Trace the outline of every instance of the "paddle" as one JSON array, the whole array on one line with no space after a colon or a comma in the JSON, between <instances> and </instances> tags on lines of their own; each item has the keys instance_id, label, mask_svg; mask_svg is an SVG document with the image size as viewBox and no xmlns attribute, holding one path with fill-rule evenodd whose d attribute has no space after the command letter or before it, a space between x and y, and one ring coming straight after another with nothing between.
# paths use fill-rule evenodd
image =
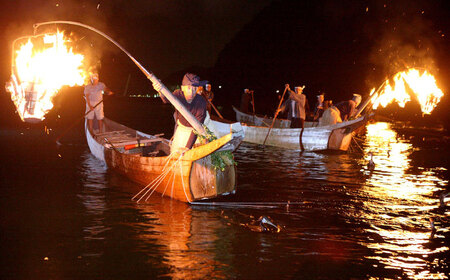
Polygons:
<instances>
[{"instance_id":1,"label":"paddle","mask_svg":"<svg viewBox=\"0 0 450 280\"><path fill-rule=\"evenodd\" d=\"M217 114L221 119L225 119L223 117L218 110L210 100L206 99L209 104L210 104Z\"/></svg>"},{"instance_id":2,"label":"paddle","mask_svg":"<svg viewBox=\"0 0 450 280\"><path fill-rule=\"evenodd\" d=\"M285 89L279 103L273 119L271 126L270 126L267 134L263 143L263 147L264 146L266 141L275 122L278 114L279 113L279 109L281 105L283 100L288 87L286 86L285 85Z\"/></svg>"},{"instance_id":3,"label":"paddle","mask_svg":"<svg viewBox=\"0 0 450 280\"><path fill-rule=\"evenodd\" d=\"M253 114L256 114L255 110L254 97L254 93L255 92L251 91L252 99L252 104Z\"/></svg>"},{"instance_id":4,"label":"paddle","mask_svg":"<svg viewBox=\"0 0 450 280\"><path fill-rule=\"evenodd\" d=\"M83 119L99 105L103 102L103 98L101 101L96 104L93 108L86 112L83 116L79 118L75 121L65 130L56 138L56 142L58 145L62 145L61 144L59 141L68 131L76 125L79 121Z\"/></svg>"}]
</instances>

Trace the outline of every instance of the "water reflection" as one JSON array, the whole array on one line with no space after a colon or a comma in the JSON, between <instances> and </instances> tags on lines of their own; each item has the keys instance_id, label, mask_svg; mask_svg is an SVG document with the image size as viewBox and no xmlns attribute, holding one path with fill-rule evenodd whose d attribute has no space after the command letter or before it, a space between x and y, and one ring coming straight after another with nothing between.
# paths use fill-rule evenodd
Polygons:
<instances>
[{"instance_id":1,"label":"water reflection","mask_svg":"<svg viewBox=\"0 0 450 280\"><path fill-rule=\"evenodd\" d=\"M375 171L369 171L366 167L362 170L367 177L367 181L362 187L363 195L369 198L365 201L362 216L364 221L370 223L370 228L366 231L372 235L380 236L381 242L361 242L366 246L374 250L375 255L367 257L377 260L388 267L401 269L410 277L414 279L435 278L444 279L445 275L441 272L433 272L428 268L435 259L429 256L441 252L448 252L449 248L444 244L436 244L430 247L430 238L431 228L429 218L445 218L445 213L435 211L438 207L438 200L434 194L442 190L448 182L434 175L437 170L432 168L426 169L412 169L410 165L410 155L414 152L414 148L408 140L403 139L392 129L390 124L384 123L376 123L368 126L364 151L366 155L371 151L374 155ZM364 167L370 157L366 156L360 163Z\"/></svg>"},{"instance_id":2,"label":"water reflection","mask_svg":"<svg viewBox=\"0 0 450 280\"><path fill-rule=\"evenodd\" d=\"M82 161L79 168L82 181L82 190L78 197L85 208L85 224L83 230L83 238L87 243L87 252L84 253L85 256L99 256L102 254L100 250L91 251L98 246L93 245L97 242L103 242L105 238L105 232L110 228L105 225L105 211L108 209L105 201L105 190L108 186L106 178L107 167L87 151L82 157Z\"/></svg>"},{"instance_id":3,"label":"water reflection","mask_svg":"<svg viewBox=\"0 0 450 280\"><path fill-rule=\"evenodd\" d=\"M439 209L439 194L449 182L441 179L444 166L424 167L411 159L422 147L399 135L389 124L378 123L368 126L362 153L302 153L273 148L262 149L261 146L242 144L236 155L238 166L238 191L235 195L224 198L221 202L230 203L228 207L193 206L153 195L146 203L137 204L129 199L142 188L124 177L109 171L87 152L79 168L82 179L82 189L78 194L84 218L82 237L84 246L83 255L94 256L98 271L110 270L111 275L149 275L175 279L224 278L258 279L305 278L333 279L345 269L343 279L364 279L370 276L393 278L401 276L401 269L407 278L443 278L449 250L445 241L449 239L448 209ZM255 232L242 225L263 215L268 216L284 228L279 234L269 234ZM376 166L372 172L366 168L369 151L373 152ZM430 239L430 218L434 218L437 230L434 238ZM233 204L243 202L257 202L252 207ZM123 266L117 266L117 259L125 260Z\"/></svg>"},{"instance_id":4,"label":"water reflection","mask_svg":"<svg viewBox=\"0 0 450 280\"><path fill-rule=\"evenodd\" d=\"M142 215L147 218L150 224L140 225L148 229L141 232L140 237L144 243L150 240L155 242L161 247L160 252L163 256L163 260L162 264L169 268L169 272L164 276L168 276L174 279L222 279L227 278L224 274L226 265L223 261L219 261L221 255L225 255L228 250L226 242L221 241L218 235L223 225L219 214L215 211L195 211L188 204L159 197L161 196L152 196L147 203L136 206L142 211Z\"/></svg>"}]
</instances>

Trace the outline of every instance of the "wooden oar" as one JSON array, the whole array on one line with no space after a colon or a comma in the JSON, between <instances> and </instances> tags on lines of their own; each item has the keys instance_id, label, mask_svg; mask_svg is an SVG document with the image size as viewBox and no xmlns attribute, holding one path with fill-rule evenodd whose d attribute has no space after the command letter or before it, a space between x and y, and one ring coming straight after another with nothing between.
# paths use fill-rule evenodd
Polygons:
<instances>
[{"instance_id":1,"label":"wooden oar","mask_svg":"<svg viewBox=\"0 0 450 280\"><path fill-rule=\"evenodd\" d=\"M252 102L253 114L256 114L255 109L254 98L254 94L252 90L251 92L252 98Z\"/></svg>"},{"instance_id":2,"label":"wooden oar","mask_svg":"<svg viewBox=\"0 0 450 280\"><path fill-rule=\"evenodd\" d=\"M273 127L277 117L278 113L278 111L281 105L284 98L284 96L287 90L287 87L285 87L285 89L279 103L273 119L271 126L270 126L267 134L263 143L263 147L264 146L267 139L269 135L271 130Z\"/></svg>"},{"instance_id":3,"label":"wooden oar","mask_svg":"<svg viewBox=\"0 0 450 280\"><path fill-rule=\"evenodd\" d=\"M93 108L88 111L81 117L75 121L65 130L56 138L56 143L60 145L61 143L59 141L68 131L76 125L79 121L83 119L99 105L103 102L103 98L101 101L96 104Z\"/></svg>"},{"instance_id":4,"label":"wooden oar","mask_svg":"<svg viewBox=\"0 0 450 280\"><path fill-rule=\"evenodd\" d=\"M206 99L208 102L212 107L220 118L223 119L224 119L223 117L218 110L213 104L210 100Z\"/></svg>"}]
</instances>

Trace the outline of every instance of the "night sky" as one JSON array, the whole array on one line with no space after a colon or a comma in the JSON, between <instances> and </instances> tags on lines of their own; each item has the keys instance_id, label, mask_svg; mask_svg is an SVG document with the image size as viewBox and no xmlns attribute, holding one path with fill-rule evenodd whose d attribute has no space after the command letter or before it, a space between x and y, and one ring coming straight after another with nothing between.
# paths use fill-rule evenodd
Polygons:
<instances>
[{"instance_id":1,"label":"night sky","mask_svg":"<svg viewBox=\"0 0 450 280\"><path fill-rule=\"evenodd\" d=\"M354 1L242 1L238 0L158 1L132 1L120 0L98 1L51 1L21 0L17 1L3 1L2 23L0 29L5 38L0 58L2 80L7 81L10 70L10 42L20 35L32 34L32 23L53 20L65 20L78 21L102 30L121 44L140 62L170 87L180 83L183 73L191 71L212 82L218 93L216 102L225 106L237 103L243 87L255 89L261 110L269 110L276 99L275 90L282 88L285 82L294 85L306 85L305 91L311 101L319 91L325 91L333 100L345 99L355 92L366 94L386 78L408 66L426 67L435 75L444 93L450 89L448 78L450 74L449 35L449 1L442 0ZM105 40L89 31L63 26L65 30L74 31L81 45L88 43L91 48L93 64L100 65L101 79L117 92L123 92L127 78L131 77L130 92L151 92L151 86L128 58ZM216 88L219 84L223 86L220 92ZM444 98L443 104L448 104L448 98Z\"/></svg>"}]
</instances>

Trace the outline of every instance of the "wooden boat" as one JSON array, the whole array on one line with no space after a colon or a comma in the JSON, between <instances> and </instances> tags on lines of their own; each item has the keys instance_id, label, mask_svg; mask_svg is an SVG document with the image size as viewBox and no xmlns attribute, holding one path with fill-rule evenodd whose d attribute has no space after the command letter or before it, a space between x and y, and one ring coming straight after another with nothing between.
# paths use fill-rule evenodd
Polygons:
<instances>
[{"instance_id":1,"label":"wooden boat","mask_svg":"<svg viewBox=\"0 0 450 280\"><path fill-rule=\"evenodd\" d=\"M355 130L365 125L368 120L368 117L361 117L356 119L339 123L333 125L321 126L317 126L319 122L305 122L305 126L301 140L305 151L312 151L335 150L346 151L348 148ZM300 150L300 138L301 128L286 128L283 123L281 128L276 122L274 126L270 131L265 144L270 146L274 146L289 149ZM241 112L235 108L237 120L241 122L245 136L243 141L256 144L263 144L266 137L269 131L269 126L260 126L243 123L242 121L246 119L252 118L252 116ZM230 123L216 118L212 122L217 134L222 135L228 131ZM268 122L268 118L263 121Z\"/></svg>"},{"instance_id":2,"label":"wooden boat","mask_svg":"<svg viewBox=\"0 0 450 280\"><path fill-rule=\"evenodd\" d=\"M235 111L236 115L236 120L239 122L244 123L248 125L265 127L270 127L273 121L273 118L256 114L248 114L240 111L240 110L233 106L233 110ZM277 118L274 123L274 127L281 128L289 128L291 123L290 120Z\"/></svg>"},{"instance_id":3,"label":"wooden boat","mask_svg":"<svg viewBox=\"0 0 450 280\"><path fill-rule=\"evenodd\" d=\"M93 135L85 123L85 131L88 145L92 154L107 165L111 169L117 171L132 180L140 184L152 187L151 192L155 191L163 195L185 202L190 202L234 193L236 189L236 169L232 163L226 165L223 171L214 168L211 162L211 154L217 151L234 151L243 139L243 130L239 123L232 125L232 129L218 139L203 145L197 145L185 152L182 156L170 154L170 141L161 137L148 134L129 128L106 118L104 120L105 132Z\"/></svg>"}]
</instances>

